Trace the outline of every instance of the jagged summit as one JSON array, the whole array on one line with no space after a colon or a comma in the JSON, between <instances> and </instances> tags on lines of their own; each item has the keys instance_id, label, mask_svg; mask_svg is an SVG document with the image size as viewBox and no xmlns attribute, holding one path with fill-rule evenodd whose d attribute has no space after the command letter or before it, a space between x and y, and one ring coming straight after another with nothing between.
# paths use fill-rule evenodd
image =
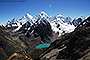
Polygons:
<instances>
[{"instance_id":1,"label":"jagged summit","mask_svg":"<svg viewBox=\"0 0 90 60\"><path fill-rule=\"evenodd\" d=\"M76 18L73 19L72 24L76 27L87 18L84 16L82 16L76 19Z\"/></svg>"},{"instance_id":2,"label":"jagged summit","mask_svg":"<svg viewBox=\"0 0 90 60\"><path fill-rule=\"evenodd\" d=\"M61 14L57 14L54 16L63 16Z\"/></svg>"},{"instance_id":3,"label":"jagged summit","mask_svg":"<svg viewBox=\"0 0 90 60\"><path fill-rule=\"evenodd\" d=\"M43 11L39 13L34 17L39 17L43 18L44 17L48 17L48 15Z\"/></svg>"},{"instance_id":4,"label":"jagged summit","mask_svg":"<svg viewBox=\"0 0 90 60\"><path fill-rule=\"evenodd\" d=\"M63 21L64 23L65 17L60 14L58 14L54 16L54 20L55 19L58 21Z\"/></svg>"},{"instance_id":5,"label":"jagged summit","mask_svg":"<svg viewBox=\"0 0 90 60\"><path fill-rule=\"evenodd\" d=\"M31 14L28 13L24 16L29 16Z\"/></svg>"},{"instance_id":6,"label":"jagged summit","mask_svg":"<svg viewBox=\"0 0 90 60\"><path fill-rule=\"evenodd\" d=\"M68 20L72 20L72 18L68 17L65 18Z\"/></svg>"},{"instance_id":7,"label":"jagged summit","mask_svg":"<svg viewBox=\"0 0 90 60\"><path fill-rule=\"evenodd\" d=\"M42 15L43 14L47 15L48 16L43 10L42 12L38 13Z\"/></svg>"},{"instance_id":8,"label":"jagged summit","mask_svg":"<svg viewBox=\"0 0 90 60\"><path fill-rule=\"evenodd\" d=\"M27 18L28 18L32 19L33 17L28 13L24 16Z\"/></svg>"},{"instance_id":9,"label":"jagged summit","mask_svg":"<svg viewBox=\"0 0 90 60\"><path fill-rule=\"evenodd\" d=\"M23 16L22 19L27 17Z\"/></svg>"},{"instance_id":10,"label":"jagged summit","mask_svg":"<svg viewBox=\"0 0 90 60\"><path fill-rule=\"evenodd\" d=\"M48 20L49 19L48 15L44 12L43 11L39 13L34 17L32 18L32 22L35 23L35 22L43 19L46 20L44 19Z\"/></svg>"},{"instance_id":11,"label":"jagged summit","mask_svg":"<svg viewBox=\"0 0 90 60\"><path fill-rule=\"evenodd\" d=\"M83 19L87 18L84 16L79 17L82 19Z\"/></svg>"},{"instance_id":12,"label":"jagged summit","mask_svg":"<svg viewBox=\"0 0 90 60\"><path fill-rule=\"evenodd\" d=\"M27 20L31 20L33 18L28 12L27 14L23 16L20 20L27 19Z\"/></svg>"}]
</instances>

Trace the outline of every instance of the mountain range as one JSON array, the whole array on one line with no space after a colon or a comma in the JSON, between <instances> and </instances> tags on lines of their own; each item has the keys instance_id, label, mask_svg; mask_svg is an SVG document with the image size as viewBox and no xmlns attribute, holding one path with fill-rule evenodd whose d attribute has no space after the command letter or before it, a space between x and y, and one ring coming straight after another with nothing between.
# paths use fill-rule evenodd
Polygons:
<instances>
[{"instance_id":1,"label":"mountain range","mask_svg":"<svg viewBox=\"0 0 90 60\"><path fill-rule=\"evenodd\" d=\"M60 36L65 33L69 33L73 31L74 31L75 28L82 22L87 18L85 16L81 16L81 17L77 19L76 18L74 19L69 18L71 17L66 17L66 18L60 14L58 14L53 17L49 17L46 13L42 11L43 12L41 12L34 17L33 17L29 14L27 14L20 19L19 20L14 18L10 21L8 21L6 26L9 28L14 28L13 32L15 32L21 29L23 25L27 26L23 28L28 30L31 28L28 26L32 26L33 24L34 28L40 24L41 23L45 24L45 25L47 24L45 23L50 24L51 28L54 32L59 34L59 36Z\"/></svg>"},{"instance_id":2,"label":"mountain range","mask_svg":"<svg viewBox=\"0 0 90 60\"><path fill-rule=\"evenodd\" d=\"M16 19L14 18L11 20L7 22L6 26L0 25L0 56L1 57L0 59L3 60L7 59L10 60L16 59L27 60L57 60L64 59L71 60L84 59L90 59L86 56L88 56L90 49L89 39L90 35L89 31L90 25L90 17L86 18L85 16L82 16L78 18L72 19L69 17L65 17L60 14L57 14L53 17L49 17L45 12L41 12L34 17L33 17L29 14L27 14L20 19ZM41 49L38 49L37 46L45 43L49 43L50 45L49 47ZM11 51L10 49L11 47Z\"/></svg>"}]
</instances>

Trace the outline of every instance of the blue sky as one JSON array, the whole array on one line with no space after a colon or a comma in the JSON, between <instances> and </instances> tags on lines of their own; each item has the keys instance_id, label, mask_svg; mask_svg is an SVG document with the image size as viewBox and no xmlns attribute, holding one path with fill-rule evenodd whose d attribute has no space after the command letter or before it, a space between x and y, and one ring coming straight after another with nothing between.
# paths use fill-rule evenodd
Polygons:
<instances>
[{"instance_id":1,"label":"blue sky","mask_svg":"<svg viewBox=\"0 0 90 60\"><path fill-rule=\"evenodd\" d=\"M19 19L23 16L28 13L32 15L33 17L37 15L38 13L42 11L46 12L50 17L50 15L54 16L58 13L64 16L65 17L70 16L72 18L77 18L81 16L87 16L85 17L90 16L90 0L26 0L26 2L0 2L0 24L4 23L4 24L9 20L13 19L14 18ZM20 0L16 0L18 1Z\"/></svg>"}]
</instances>

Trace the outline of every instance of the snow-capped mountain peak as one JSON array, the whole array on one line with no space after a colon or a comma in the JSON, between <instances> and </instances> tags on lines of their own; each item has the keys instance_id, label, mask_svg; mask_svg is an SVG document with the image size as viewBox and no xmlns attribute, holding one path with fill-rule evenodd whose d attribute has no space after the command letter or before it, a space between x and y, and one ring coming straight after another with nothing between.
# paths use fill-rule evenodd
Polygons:
<instances>
[{"instance_id":1,"label":"snow-capped mountain peak","mask_svg":"<svg viewBox=\"0 0 90 60\"><path fill-rule=\"evenodd\" d=\"M56 17L61 16L59 17L64 17L60 14L57 14Z\"/></svg>"},{"instance_id":2,"label":"snow-capped mountain peak","mask_svg":"<svg viewBox=\"0 0 90 60\"><path fill-rule=\"evenodd\" d=\"M14 17L11 21L11 22L15 22L16 20Z\"/></svg>"},{"instance_id":3,"label":"snow-capped mountain peak","mask_svg":"<svg viewBox=\"0 0 90 60\"><path fill-rule=\"evenodd\" d=\"M29 14L28 13L19 20L21 20L25 19L23 20L27 19L25 20L31 20L33 17Z\"/></svg>"},{"instance_id":4,"label":"snow-capped mountain peak","mask_svg":"<svg viewBox=\"0 0 90 60\"><path fill-rule=\"evenodd\" d=\"M67 20L73 20L69 17L66 17Z\"/></svg>"},{"instance_id":5,"label":"snow-capped mountain peak","mask_svg":"<svg viewBox=\"0 0 90 60\"><path fill-rule=\"evenodd\" d=\"M20 19L23 19L27 17L24 16Z\"/></svg>"},{"instance_id":6,"label":"snow-capped mountain peak","mask_svg":"<svg viewBox=\"0 0 90 60\"><path fill-rule=\"evenodd\" d=\"M34 22L39 21L43 19L46 20L44 19L48 20L49 17L48 16L45 12L41 11L43 12L41 12L38 14L33 18L32 19L32 23L36 23Z\"/></svg>"},{"instance_id":7,"label":"snow-capped mountain peak","mask_svg":"<svg viewBox=\"0 0 90 60\"><path fill-rule=\"evenodd\" d=\"M71 24L72 25L71 21L72 23L72 19L70 17L66 17L65 19L65 23Z\"/></svg>"},{"instance_id":8,"label":"snow-capped mountain peak","mask_svg":"<svg viewBox=\"0 0 90 60\"><path fill-rule=\"evenodd\" d=\"M81 21L83 21L87 18L84 16L79 17L83 20Z\"/></svg>"},{"instance_id":9,"label":"snow-capped mountain peak","mask_svg":"<svg viewBox=\"0 0 90 60\"><path fill-rule=\"evenodd\" d=\"M76 19L76 17L72 22L75 27L76 27L87 18L84 16L82 16Z\"/></svg>"},{"instance_id":10,"label":"snow-capped mountain peak","mask_svg":"<svg viewBox=\"0 0 90 60\"><path fill-rule=\"evenodd\" d=\"M43 11L39 13L39 15L43 15L43 14L47 16L49 16Z\"/></svg>"},{"instance_id":11,"label":"snow-capped mountain peak","mask_svg":"<svg viewBox=\"0 0 90 60\"><path fill-rule=\"evenodd\" d=\"M79 17L82 19L83 19L87 18L84 16Z\"/></svg>"},{"instance_id":12,"label":"snow-capped mountain peak","mask_svg":"<svg viewBox=\"0 0 90 60\"><path fill-rule=\"evenodd\" d=\"M24 16L27 18L28 18L32 19L33 17L29 14L28 13Z\"/></svg>"},{"instance_id":13,"label":"snow-capped mountain peak","mask_svg":"<svg viewBox=\"0 0 90 60\"><path fill-rule=\"evenodd\" d=\"M7 22L7 24L11 24L16 22L18 20L14 18L12 20Z\"/></svg>"},{"instance_id":14,"label":"snow-capped mountain peak","mask_svg":"<svg viewBox=\"0 0 90 60\"><path fill-rule=\"evenodd\" d=\"M59 14L55 15L53 18L52 16L51 22L57 22L64 23L65 21L63 20L65 20L64 16L60 15L62 14Z\"/></svg>"}]
</instances>

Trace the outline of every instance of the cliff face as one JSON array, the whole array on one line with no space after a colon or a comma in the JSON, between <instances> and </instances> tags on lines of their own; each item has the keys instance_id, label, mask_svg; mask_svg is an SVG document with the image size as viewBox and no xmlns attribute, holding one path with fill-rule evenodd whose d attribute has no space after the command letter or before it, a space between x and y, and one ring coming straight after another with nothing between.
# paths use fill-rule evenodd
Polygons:
<instances>
[{"instance_id":1,"label":"cliff face","mask_svg":"<svg viewBox=\"0 0 90 60\"><path fill-rule=\"evenodd\" d=\"M66 35L62 36L63 37L53 42L49 48L45 50L46 51L42 53L39 58L42 60L45 59L53 60L54 58L54 60L61 59L75 60L80 59L90 59L90 52L89 54L90 50L90 17L89 17L79 25L77 27L75 30L74 32L73 30L73 32L69 34L64 34Z\"/></svg>"}]
</instances>

